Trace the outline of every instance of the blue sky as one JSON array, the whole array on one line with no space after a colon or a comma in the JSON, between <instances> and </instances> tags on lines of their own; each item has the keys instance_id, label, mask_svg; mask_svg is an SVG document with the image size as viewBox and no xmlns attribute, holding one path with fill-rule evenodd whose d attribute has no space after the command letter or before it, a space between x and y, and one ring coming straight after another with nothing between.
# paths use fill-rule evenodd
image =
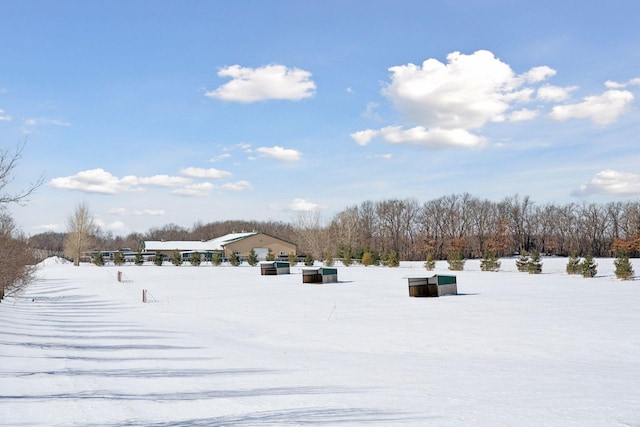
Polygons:
<instances>
[{"instance_id":1,"label":"blue sky","mask_svg":"<svg viewBox=\"0 0 640 427\"><path fill-rule=\"evenodd\" d=\"M19 190L43 175L44 183L27 205L10 207L16 221L27 234L66 230L67 219L77 204L86 201L102 228L122 235L172 223L183 226L228 219L292 221L304 212L318 212L325 221L344 208L369 200L414 198L421 202L463 191L494 202L515 194L528 195L537 203L582 203L636 200L640 197L639 101L640 91L640 6L634 1L536 1L258 1L3 1L0 22L0 145L9 152L27 140L14 182L7 190Z\"/></svg>"}]
</instances>

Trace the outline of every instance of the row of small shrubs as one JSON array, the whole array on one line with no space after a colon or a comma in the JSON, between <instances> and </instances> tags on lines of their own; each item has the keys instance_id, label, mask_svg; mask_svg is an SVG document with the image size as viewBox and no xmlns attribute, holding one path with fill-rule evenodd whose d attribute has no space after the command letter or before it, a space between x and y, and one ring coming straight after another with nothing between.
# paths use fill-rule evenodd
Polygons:
<instances>
[{"instance_id":1,"label":"row of small shrubs","mask_svg":"<svg viewBox=\"0 0 640 427\"><path fill-rule=\"evenodd\" d=\"M567 274L579 274L586 278L592 278L596 276L597 272L597 265L591 255L587 255L582 261L575 253L569 259L566 269ZM543 265L539 252L534 252L530 255L523 253L516 261L516 267L519 272L527 272L530 274L541 274ZM634 271L628 255L623 253L619 253L614 261L616 277L623 280L630 280L634 275ZM499 271L501 264L496 253L488 251L484 255L480 263L481 271ZM465 261L459 253L452 253L447 260L449 266L449 270L463 271ZM428 270L434 270L436 262L432 253L427 253L424 267Z\"/></svg>"},{"instance_id":2,"label":"row of small shrubs","mask_svg":"<svg viewBox=\"0 0 640 427\"><path fill-rule=\"evenodd\" d=\"M597 273L597 265L592 256L588 254L581 260L575 252L569 258L566 268L567 275L581 275L586 278L593 278ZM516 261L516 267L519 272L527 272L531 274L538 274L542 272L542 264L539 252L534 252L530 255L522 254ZM365 251L362 256L360 263L365 266L382 264L391 267L399 267L399 261L396 253L392 252L381 258L371 251ZM616 277L623 280L629 280L635 275L629 257L623 253L619 253L614 261ZM480 266L482 271L499 271L501 264L495 252L486 252L481 261ZM453 253L447 260L451 271L463 271L465 261L460 253ZM181 252L175 251L170 260L173 265L178 266L182 265L184 261ZM424 266L428 270L435 270L435 260L432 253L428 253ZM118 251L114 256L114 264L119 266L125 264L126 260L122 252ZM189 257L190 265L199 266L202 261L201 254L195 253ZM105 261L102 253L97 252L91 261L96 265L103 266ZM247 260L250 266L254 266L258 264L256 252L252 249ZM212 257L211 263L217 266L223 262L220 253L214 253ZM229 259L229 263L234 266L240 265L241 261L237 254L233 253ZM159 266L163 264L164 259L162 255L157 253L152 260L154 264ZM307 254L304 262L305 266L311 266L315 263L312 254ZM342 258L343 265L348 267L355 261L348 255ZM142 254L136 253L134 261L135 265L142 265L144 261ZM323 263L328 266L334 266L334 260L329 254ZM288 260L292 266L297 264L297 256L290 254ZM266 260L271 261L276 260L270 250Z\"/></svg>"}]
</instances>

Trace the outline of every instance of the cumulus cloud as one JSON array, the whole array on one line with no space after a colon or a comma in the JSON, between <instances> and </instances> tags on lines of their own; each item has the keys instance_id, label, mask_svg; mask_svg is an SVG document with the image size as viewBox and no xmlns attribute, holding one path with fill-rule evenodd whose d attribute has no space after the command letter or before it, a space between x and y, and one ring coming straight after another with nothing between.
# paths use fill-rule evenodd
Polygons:
<instances>
[{"instance_id":1,"label":"cumulus cloud","mask_svg":"<svg viewBox=\"0 0 640 427\"><path fill-rule=\"evenodd\" d=\"M210 168L206 169L202 168L189 167L183 169L180 171L181 175L193 178L216 179L225 178L231 176L230 172L219 170L214 168Z\"/></svg>"},{"instance_id":2,"label":"cumulus cloud","mask_svg":"<svg viewBox=\"0 0 640 427\"><path fill-rule=\"evenodd\" d=\"M554 76L557 72L553 69L547 66L540 66L531 68L528 72L523 73L522 77L526 82L535 83L543 81L550 77Z\"/></svg>"},{"instance_id":3,"label":"cumulus cloud","mask_svg":"<svg viewBox=\"0 0 640 427\"><path fill-rule=\"evenodd\" d=\"M6 114L4 110L2 109L0 109L0 121L11 121L12 119L12 117Z\"/></svg>"},{"instance_id":4,"label":"cumulus cloud","mask_svg":"<svg viewBox=\"0 0 640 427\"><path fill-rule=\"evenodd\" d=\"M286 149L282 147L278 146L272 147L260 147L255 150L264 157L272 158L277 160L290 162L300 160L302 154L298 151L293 149Z\"/></svg>"},{"instance_id":5,"label":"cumulus cloud","mask_svg":"<svg viewBox=\"0 0 640 427\"><path fill-rule=\"evenodd\" d=\"M416 124L412 128L405 130L398 126L391 126L379 131L368 129L350 135L360 145L367 145L374 137L381 137L389 142L418 144L433 147L455 146L462 147L475 147L483 144L486 139L472 132L480 129L488 123L505 121L515 111L519 111L511 119L523 120L535 117L530 111L526 115L519 105L531 101L534 89L525 85L543 81L556 73L552 68L545 66L535 67L518 76L510 67L485 49L466 55L456 51L448 55L446 64L430 57L420 65L411 64L389 67L391 81L382 89L382 95L389 99L396 110L403 115L405 121Z\"/></svg>"},{"instance_id":6,"label":"cumulus cloud","mask_svg":"<svg viewBox=\"0 0 640 427\"><path fill-rule=\"evenodd\" d=\"M202 183L196 183L187 185L182 188L174 190L171 193L175 195L187 197L203 197L207 195L214 189L214 185L208 182L204 182Z\"/></svg>"},{"instance_id":7,"label":"cumulus cloud","mask_svg":"<svg viewBox=\"0 0 640 427\"><path fill-rule=\"evenodd\" d=\"M272 64L256 68L242 67L238 65L234 65L223 68L217 73L219 77L228 77L232 80L214 90L206 92L206 96L223 100L245 103L275 99L296 101L314 96L316 85L312 79L310 72L296 68L289 68L283 65Z\"/></svg>"},{"instance_id":8,"label":"cumulus cloud","mask_svg":"<svg viewBox=\"0 0 640 427\"><path fill-rule=\"evenodd\" d=\"M98 168L79 172L71 176L54 178L47 184L55 188L74 190L88 193L111 194L116 194L131 191L143 191L142 185L147 185L171 187L183 185L190 183L190 179L182 177L174 177L166 175L158 175L150 177L145 177L127 176L119 178L101 168Z\"/></svg>"},{"instance_id":9,"label":"cumulus cloud","mask_svg":"<svg viewBox=\"0 0 640 427\"><path fill-rule=\"evenodd\" d=\"M470 148L482 145L486 139L461 128L448 129L444 128L435 128L427 129L421 126L414 127L409 129L403 129L399 126L389 126L380 130L379 133L385 141L396 144L405 143L416 144L431 147L442 147L453 146Z\"/></svg>"},{"instance_id":10,"label":"cumulus cloud","mask_svg":"<svg viewBox=\"0 0 640 427\"><path fill-rule=\"evenodd\" d=\"M634 98L631 92L624 90L611 89L606 91L602 95L590 96L585 97L582 102L572 104L558 105L553 107L549 115L553 120L564 121L570 119L589 119L594 125L603 126L613 123L622 115L630 110L630 105Z\"/></svg>"},{"instance_id":11,"label":"cumulus cloud","mask_svg":"<svg viewBox=\"0 0 640 427\"><path fill-rule=\"evenodd\" d=\"M248 191L253 189L252 185L247 181L237 181L239 182L231 183L227 183L221 186L220 185L220 189L227 191L233 191L237 192L244 191Z\"/></svg>"},{"instance_id":12,"label":"cumulus cloud","mask_svg":"<svg viewBox=\"0 0 640 427\"><path fill-rule=\"evenodd\" d=\"M321 210L324 206L318 204L301 198L295 198L290 204L289 202L288 208L293 211L303 211L305 212Z\"/></svg>"},{"instance_id":13,"label":"cumulus cloud","mask_svg":"<svg viewBox=\"0 0 640 427\"><path fill-rule=\"evenodd\" d=\"M166 211L158 209L150 209L132 210L128 210L124 208L114 208L109 210L109 213L122 216L162 216L166 215Z\"/></svg>"},{"instance_id":14,"label":"cumulus cloud","mask_svg":"<svg viewBox=\"0 0 640 427\"><path fill-rule=\"evenodd\" d=\"M605 86L608 88L614 89L618 89L625 88L629 86L640 85L640 78L633 78L626 82L622 83L617 82L609 80L605 82Z\"/></svg>"},{"instance_id":15,"label":"cumulus cloud","mask_svg":"<svg viewBox=\"0 0 640 427\"><path fill-rule=\"evenodd\" d=\"M538 116L539 112L535 110L525 109L521 109L510 113L508 117L509 121L515 122L522 121L530 120Z\"/></svg>"},{"instance_id":16,"label":"cumulus cloud","mask_svg":"<svg viewBox=\"0 0 640 427\"><path fill-rule=\"evenodd\" d=\"M355 140L358 145L364 146L369 144L373 138L374 138L381 133L377 130L368 129L366 130L358 131L351 134L350 136Z\"/></svg>"},{"instance_id":17,"label":"cumulus cloud","mask_svg":"<svg viewBox=\"0 0 640 427\"><path fill-rule=\"evenodd\" d=\"M56 188L75 190L90 193L115 194L126 191L131 191L133 185L120 179L103 169L99 168L79 172L73 176L54 178L48 184Z\"/></svg>"},{"instance_id":18,"label":"cumulus cloud","mask_svg":"<svg viewBox=\"0 0 640 427\"><path fill-rule=\"evenodd\" d=\"M520 96L518 90L523 82L533 79L528 74L518 77L508 64L504 63L488 51L477 51L469 56L456 52L447 55L447 65L433 58L423 62L422 67L413 64L391 67L391 83L384 88L383 94L391 100L399 112L416 123L429 127L437 127L449 129L477 129L506 112L510 108L509 99ZM550 75L550 70L543 73L528 71L539 78Z\"/></svg>"},{"instance_id":19,"label":"cumulus cloud","mask_svg":"<svg viewBox=\"0 0 640 427\"><path fill-rule=\"evenodd\" d=\"M551 85L545 85L537 89L537 99L548 102L561 102L569 98L572 92L579 88L576 86L572 86L562 87Z\"/></svg>"},{"instance_id":20,"label":"cumulus cloud","mask_svg":"<svg viewBox=\"0 0 640 427\"><path fill-rule=\"evenodd\" d=\"M579 189L572 194L579 196L585 196L597 194L627 196L640 196L640 174L628 173L607 169L598 173L586 184L581 185Z\"/></svg>"}]
</instances>

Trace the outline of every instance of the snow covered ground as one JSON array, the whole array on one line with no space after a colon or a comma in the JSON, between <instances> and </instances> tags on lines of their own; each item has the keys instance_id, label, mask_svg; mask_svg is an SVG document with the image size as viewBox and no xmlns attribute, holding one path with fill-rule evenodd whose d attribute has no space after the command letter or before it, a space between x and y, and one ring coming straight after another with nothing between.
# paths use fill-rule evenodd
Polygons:
<instances>
[{"instance_id":1,"label":"snow covered ground","mask_svg":"<svg viewBox=\"0 0 640 427\"><path fill-rule=\"evenodd\" d=\"M436 298L409 298L406 276L450 273L441 261L434 272L427 272L420 263L402 263L400 268L338 266L339 283L322 285L302 284L301 266L292 267L290 275L262 276L258 267L203 266L74 266L49 260L40 267L39 278L24 294L0 303L0 425L131 426L344 425L640 426L640 280L621 282L613 276L613 259L598 259L598 277L591 279L565 275L566 258L545 258L542 275L515 272L515 259L502 259L502 272L479 272L479 261L468 261L463 272L456 272L459 295ZM142 303L142 289L148 290L149 303ZM640 260L634 259L634 270L640 274ZM115 280L121 270L123 282Z\"/></svg>"}]
</instances>

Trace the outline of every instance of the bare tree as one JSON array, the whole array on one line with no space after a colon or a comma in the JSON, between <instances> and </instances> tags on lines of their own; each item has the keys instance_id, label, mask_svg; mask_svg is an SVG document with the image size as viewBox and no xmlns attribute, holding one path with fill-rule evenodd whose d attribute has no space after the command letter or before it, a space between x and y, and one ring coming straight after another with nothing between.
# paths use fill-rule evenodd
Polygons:
<instances>
[{"instance_id":1,"label":"bare tree","mask_svg":"<svg viewBox=\"0 0 640 427\"><path fill-rule=\"evenodd\" d=\"M16 227L12 218L5 210L6 205L12 203L23 204L42 183L42 177L25 189L14 192L7 191L7 187L12 183L15 175L15 171L25 145L24 143L13 152L4 149L0 150L0 301L8 294L18 292L24 288L33 278L35 260L26 238Z\"/></svg>"},{"instance_id":2,"label":"bare tree","mask_svg":"<svg viewBox=\"0 0 640 427\"><path fill-rule=\"evenodd\" d=\"M31 184L26 188L14 193L6 192L6 187L13 182L15 174L15 170L22 155L25 144L24 142L20 147L19 145L13 153L8 150L0 150L0 207L10 203L16 203L21 204L29 200L28 199L43 182L43 177L41 177L35 182Z\"/></svg>"},{"instance_id":3,"label":"bare tree","mask_svg":"<svg viewBox=\"0 0 640 427\"><path fill-rule=\"evenodd\" d=\"M65 239L64 246L64 250L65 256L73 259L75 266L79 266L81 253L91 249L92 239L95 234L97 229L94 222L94 218L87 204L83 202L76 207L74 213L68 217L68 233Z\"/></svg>"},{"instance_id":4,"label":"bare tree","mask_svg":"<svg viewBox=\"0 0 640 427\"><path fill-rule=\"evenodd\" d=\"M0 301L7 295L12 295L17 293L24 289L24 287L32 281L35 270L35 259L25 236L17 229L11 216L0 209Z\"/></svg>"}]
</instances>

